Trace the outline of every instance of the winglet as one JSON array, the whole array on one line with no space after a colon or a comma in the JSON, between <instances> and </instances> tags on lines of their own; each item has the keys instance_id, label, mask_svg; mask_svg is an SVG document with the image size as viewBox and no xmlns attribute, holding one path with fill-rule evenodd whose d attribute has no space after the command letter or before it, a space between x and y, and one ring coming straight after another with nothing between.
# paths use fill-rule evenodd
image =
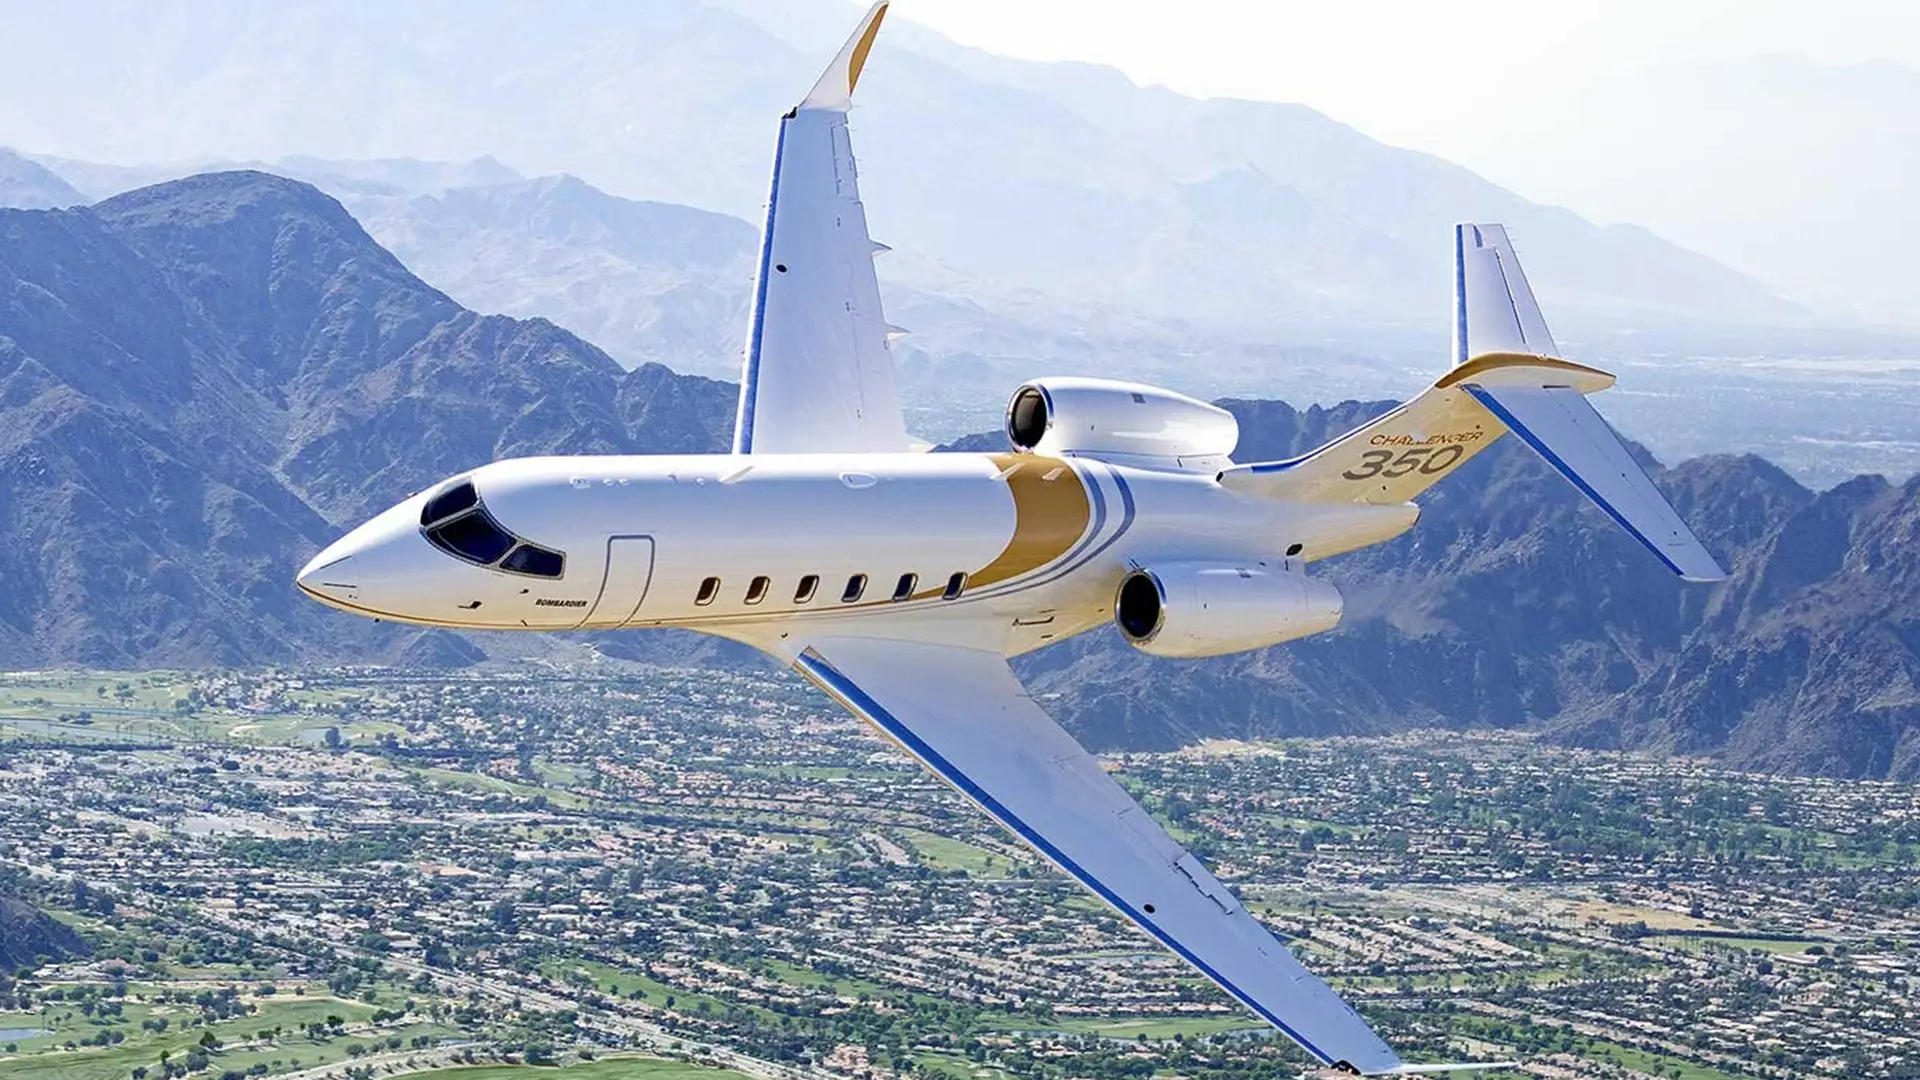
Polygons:
<instances>
[{"instance_id":1,"label":"winglet","mask_svg":"<svg viewBox=\"0 0 1920 1080\"><path fill-rule=\"evenodd\" d=\"M852 96L888 6L889 0L879 0L867 13L798 108L845 111L851 106Z\"/></svg>"}]
</instances>

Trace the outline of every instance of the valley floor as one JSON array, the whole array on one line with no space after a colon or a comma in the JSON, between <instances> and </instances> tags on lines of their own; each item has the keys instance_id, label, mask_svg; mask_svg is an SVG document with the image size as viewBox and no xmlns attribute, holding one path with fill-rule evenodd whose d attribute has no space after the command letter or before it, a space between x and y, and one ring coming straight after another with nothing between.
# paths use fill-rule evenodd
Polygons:
<instances>
[{"instance_id":1,"label":"valley floor","mask_svg":"<svg viewBox=\"0 0 1920 1080\"><path fill-rule=\"evenodd\" d=\"M1301 1056L864 730L788 677L665 671L585 674L548 670L487 675L337 671L125 675L70 672L0 676L0 895L19 895L84 933L94 951L0 975L0 1077L148 1080L171 1075L601 1080L616 1075L678 1080L721 1068L768 1080L913 1076L931 1080L1290 1075ZM1746 775L1694 762L1552 749L1520 737L1425 733L1391 739L1208 745L1114 759L1115 774L1404 1051L1419 1059L1520 1056L1535 1077L1896 1077L1920 1065L1910 1018L1920 1006L1920 788Z\"/></svg>"}]
</instances>

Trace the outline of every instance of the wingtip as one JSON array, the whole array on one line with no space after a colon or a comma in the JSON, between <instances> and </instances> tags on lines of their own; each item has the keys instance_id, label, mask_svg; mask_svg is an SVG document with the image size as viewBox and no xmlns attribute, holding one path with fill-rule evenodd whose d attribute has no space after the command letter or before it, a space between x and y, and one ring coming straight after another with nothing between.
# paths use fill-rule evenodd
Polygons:
<instances>
[{"instance_id":1,"label":"wingtip","mask_svg":"<svg viewBox=\"0 0 1920 1080\"><path fill-rule=\"evenodd\" d=\"M876 0L798 108L807 109L847 110L851 105L853 94L891 0Z\"/></svg>"}]
</instances>

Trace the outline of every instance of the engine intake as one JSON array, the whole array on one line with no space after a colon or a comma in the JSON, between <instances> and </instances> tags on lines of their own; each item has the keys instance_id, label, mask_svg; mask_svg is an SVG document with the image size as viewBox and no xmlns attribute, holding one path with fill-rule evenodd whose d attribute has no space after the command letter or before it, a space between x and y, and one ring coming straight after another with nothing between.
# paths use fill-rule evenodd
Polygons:
<instances>
[{"instance_id":1,"label":"engine intake","mask_svg":"<svg viewBox=\"0 0 1920 1080\"><path fill-rule=\"evenodd\" d=\"M1016 450L1052 455L1075 453L1147 459L1156 464L1193 468L1213 468L1226 460L1238 441L1237 421L1223 409L1171 391L1135 383L1087 378L1049 378L1022 384L1009 401L1005 428Z\"/></svg>"},{"instance_id":2,"label":"engine intake","mask_svg":"<svg viewBox=\"0 0 1920 1080\"><path fill-rule=\"evenodd\" d=\"M1132 646L1154 656L1201 657L1251 650L1333 629L1340 621L1344 604L1338 589L1331 584L1256 562L1245 564L1179 562L1135 570L1123 579L1115 595L1114 622Z\"/></svg>"}]
</instances>

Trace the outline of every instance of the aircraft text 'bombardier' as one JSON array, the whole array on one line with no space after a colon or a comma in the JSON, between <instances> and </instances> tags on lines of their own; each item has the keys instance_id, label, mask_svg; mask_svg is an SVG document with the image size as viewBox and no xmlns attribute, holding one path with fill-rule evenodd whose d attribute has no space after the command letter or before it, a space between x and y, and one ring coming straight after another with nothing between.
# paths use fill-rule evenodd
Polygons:
<instances>
[{"instance_id":1,"label":"aircraft text 'bombardier'","mask_svg":"<svg viewBox=\"0 0 1920 1080\"><path fill-rule=\"evenodd\" d=\"M1223 409L1156 387L1092 378L1039 378L1015 389L1006 414L1011 453L913 453L898 402L868 235L846 121L853 91L887 5L876 4L812 90L780 121L732 452L726 455L553 457L499 461L455 477L380 514L320 553L297 577L314 599L365 616L452 628L543 630L678 627L734 638L772 654L881 731L1052 862L1332 1070L1389 1076L1470 1067L1408 1065L1175 841L1020 686L1007 659L1112 622L1131 645L1154 656L1201 657L1254 649L1333 629L1343 614L1340 592L1306 573L1312 562L1401 535L1420 517L1413 498L1511 431L1678 575L1701 582L1725 576L1585 398L1613 384L1610 374L1560 357L1501 226L1457 226L1453 365L1419 396L1294 460L1236 464L1237 422Z\"/></svg>"}]
</instances>

